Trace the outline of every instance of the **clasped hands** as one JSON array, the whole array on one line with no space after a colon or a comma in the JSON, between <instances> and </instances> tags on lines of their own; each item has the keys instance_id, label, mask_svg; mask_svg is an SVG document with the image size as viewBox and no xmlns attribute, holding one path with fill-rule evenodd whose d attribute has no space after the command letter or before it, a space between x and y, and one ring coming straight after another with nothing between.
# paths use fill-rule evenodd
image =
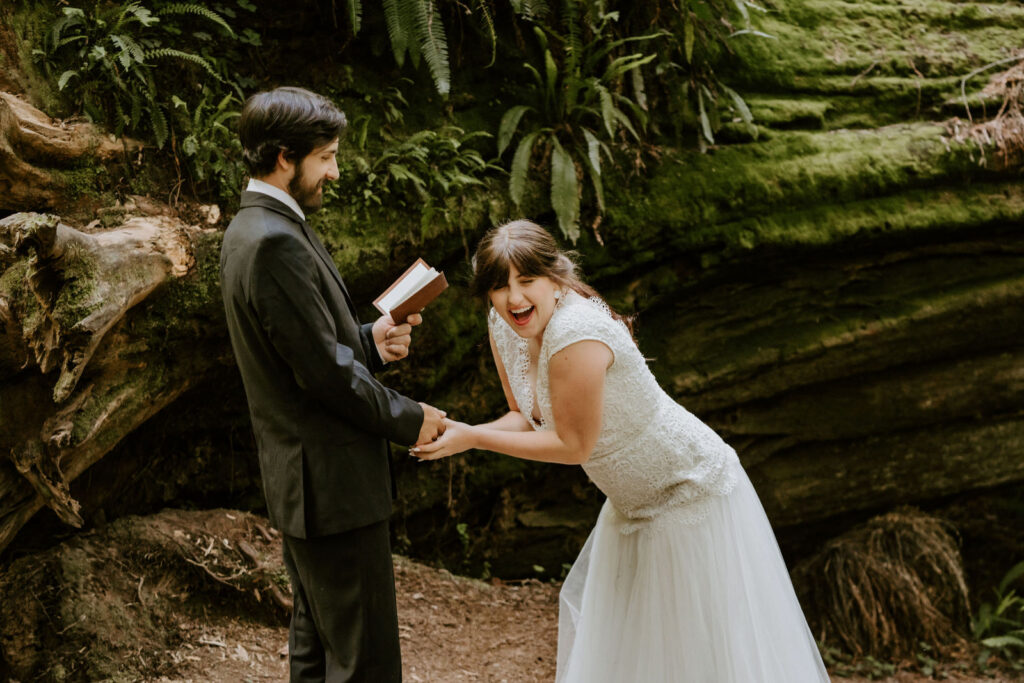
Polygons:
<instances>
[{"instance_id":1,"label":"clasped hands","mask_svg":"<svg viewBox=\"0 0 1024 683\"><path fill-rule=\"evenodd\" d=\"M417 440L417 444L410 449L411 454L423 460L433 460L448 456L468 449L468 425L447 419L445 412L427 404L420 402L424 414L423 421ZM372 325L373 338L382 359L386 362L398 361L408 356L411 337L412 327L422 323L422 317L419 313L409 315L404 323L396 324L389 315L382 316Z\"/></svg>"},{"instance_id":2,"label":"clasped hands","mask_svg":"<svg viewBox=\"0 0 1024 683\"><path fill-rule=\"evenodd\" d=\"M459 453L474 447L472 440L473 427L467 424L449 419L441 412L443 419L440 431L435 438L421 439L417 444L410 448L410 454L422 461L431 460L436 460Z\"/></svg>"}]
</instances>

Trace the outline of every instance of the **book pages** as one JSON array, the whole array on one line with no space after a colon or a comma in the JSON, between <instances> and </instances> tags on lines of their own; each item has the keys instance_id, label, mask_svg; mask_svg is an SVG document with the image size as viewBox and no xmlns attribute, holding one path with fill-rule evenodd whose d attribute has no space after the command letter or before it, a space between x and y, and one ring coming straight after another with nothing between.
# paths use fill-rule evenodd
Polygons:
<instances>
[{"instance_id":1,"label":"book pages","mask_svg":"<svg viewBox=\"0 0 1024 683\"><path fill-rule=\"evenodd\" d=\"M379 307L386 311L391 311L439 275L435 268L427 267L421 263L417 263L414 268L383 297L378 301Z\"/></svg>"}]
</instances>

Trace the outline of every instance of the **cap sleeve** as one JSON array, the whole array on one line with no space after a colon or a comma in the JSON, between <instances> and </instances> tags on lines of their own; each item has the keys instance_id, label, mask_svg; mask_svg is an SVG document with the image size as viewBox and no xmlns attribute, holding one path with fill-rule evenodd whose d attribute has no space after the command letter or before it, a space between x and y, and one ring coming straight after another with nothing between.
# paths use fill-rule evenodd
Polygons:
<instances>
[{"instance_id":1,"label":"cap sleeve","mask_svg":"<svg viewBox=\"0 0 1024 683\"><path fill-rule=\"evenodd\" d=\"M562 305L554 314L545 331L544 348L544 356L549 358L572 344L582 341L592 340L602 342L613 352L613 359L624 348L624 344L631 341L628 331L623 324L612 317L609 309L602 302L572 294L571 300Z\"/></svg>"}]
</instances>

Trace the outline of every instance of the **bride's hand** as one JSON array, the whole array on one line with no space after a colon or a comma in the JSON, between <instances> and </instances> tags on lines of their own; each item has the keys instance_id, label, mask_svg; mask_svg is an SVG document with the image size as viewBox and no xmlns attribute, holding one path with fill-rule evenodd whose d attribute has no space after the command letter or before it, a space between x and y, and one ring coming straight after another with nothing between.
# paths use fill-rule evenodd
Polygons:
<instances>
[{"instance_id":1,"label":"bride's hand","mask_svg":"<svg viewBox=\"0 0 1024 683\"><path fill-rule=\"evenodd\" d=\"M437 460L473 448L472 437L472 426L445 418L445 432L434 441L415 445L410 450L411 455L421 460Z\"/></svg>"}]
</instances>

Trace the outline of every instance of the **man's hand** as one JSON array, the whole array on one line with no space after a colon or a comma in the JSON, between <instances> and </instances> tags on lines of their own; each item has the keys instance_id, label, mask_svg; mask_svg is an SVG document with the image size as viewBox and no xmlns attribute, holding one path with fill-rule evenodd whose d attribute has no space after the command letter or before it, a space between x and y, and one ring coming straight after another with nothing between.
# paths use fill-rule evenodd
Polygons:
<instances>
[{"instance_id":1,"label":"man's hand","mask_svg":"<svg viewBox=\"0 0 1024 683\"><path fill-rule=\"evenodd\" d=\"M474 427L467 424L446 419L445 423L446 427L442 436L431 442L417 444L410 449L410 455L423 460L437 460L458 453L462 452L474 447L473 433Z\"/></svg>"},{"instance_id":2,"label":"man's hand","mask_svg":"<svg viewBox=\"0 0 1024 683\"><path fill-rule=\"evenodd\" d=\"M420 404L423 409L424 417L422 425L417 440L417 444L430 443L445 432L445 412L421 402Z\"/></svg>"},{"instance_id":3,"label":"man's hand","mask_svg":"<svg viewBox=\"0 0 1024 683\"><path fill-rule=\"evenodd\" d=\"M393 362L405 358L409 353L412 327L418 325L422 322L422 317L419 313L409 315L404 324L396 325L389 315L382 316L375 322L372 329L374 341L382 359L386 362Z\"/></svg>"}]
</instances>

